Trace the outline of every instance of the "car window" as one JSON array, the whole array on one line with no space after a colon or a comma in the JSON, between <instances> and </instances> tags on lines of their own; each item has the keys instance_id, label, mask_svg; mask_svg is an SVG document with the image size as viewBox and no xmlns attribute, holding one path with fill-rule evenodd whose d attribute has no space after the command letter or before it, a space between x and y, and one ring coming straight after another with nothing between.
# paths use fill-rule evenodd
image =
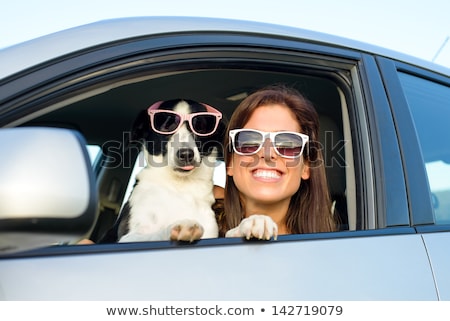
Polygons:
<instances>
[{"instance_id":1,"label":"car window","mask_svg":"<svg viewBox=\"0 0 450 321\"><path fill-rule=\"evenodd\" d=\"M171 61L166 65L142 66L145 76L128 71L126 77L117 79L115 74L99 80L94 89L87 85L79 95L70 90L70 97L62 93L57 106L49 106L49 112L38 114L20 125L27 126L57 126L75 128L85 137L97 181L99 204L98 220L89 238L95 242L99 241L116 222L135 182L136 172L144 166L143 157L138 156L140 148L132 136L131 130L136 119L141 112L157 101L183 97L205 102L222 112L224 120L229 120L238 103L250 93L271 84L285 84L299 90L311 101L319 114L320 128L318 148L323 148L325 167L332 203L332 210L340 223L339 230L358 230L363 226L359 207L368 203L359 202L359 190L355 181L362 179L360 175L356 175L353 157L352 128L354 124L351 89L347 85L352 79L347 71L355 66L353 60L329 61L327 56L323 56L323 63L331 63L337 67L331 71L305 56L306 61L315 62L308 67L297 65L297 57L293 56L293 67L286 68L280 61L281 57L267 53L267 59L272 58L272 62L263 61L249 53L250 58L254 60L258 68L248 68L246 61L235 60L232 65L224 64L218 69L209 54L205 58L193 52L192 56L203 61L200 69L194 64L188 68ZM222 166L216 169L216 173L222 173L221 177L216 177L216 185L224 185L225 170ZM222 59L230 54L217 52ZM169 65L172 71L166 72Z\"/></svg>"},{"instance_id":2,"label":"car window","mask_svg":"<svg viewBox=\"0 0 450 321\"><path fill-rule=\"evenodd\" d=\"M437 224L446 224L450 223L450 146L448 142L450 138L450 128L448 121L450 118L450 88L444 85L412 75L400 72L399 76L405 92L406 96L415 124L421 147L427 173L434 211L435 219Z\"/></svg>"}]
</instances>

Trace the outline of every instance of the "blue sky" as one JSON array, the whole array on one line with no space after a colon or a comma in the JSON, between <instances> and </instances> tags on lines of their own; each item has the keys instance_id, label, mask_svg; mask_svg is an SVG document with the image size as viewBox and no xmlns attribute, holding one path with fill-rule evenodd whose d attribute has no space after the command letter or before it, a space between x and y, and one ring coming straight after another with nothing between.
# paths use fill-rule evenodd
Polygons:
<instances>
[{"instance_id":1,"label":"blue sky","mask_svg":"<svg viewBox=\"0 0 450 321\"><path fill-rule=\"evenodd\" d=\"M50 33L88 23L111 18L138 16L203 16L240 19L280 24L308 29L332 34L366 42L398 51L446 66L450 67L450 0L379 0L375 1L355 0L230 0L223 1L205 0L166 0L162 1L148 0L90 0L66 1L44 0L35 1L25 0L3 2L0 14L0 48L8 46Z\"/></svg>"}]
</instances>

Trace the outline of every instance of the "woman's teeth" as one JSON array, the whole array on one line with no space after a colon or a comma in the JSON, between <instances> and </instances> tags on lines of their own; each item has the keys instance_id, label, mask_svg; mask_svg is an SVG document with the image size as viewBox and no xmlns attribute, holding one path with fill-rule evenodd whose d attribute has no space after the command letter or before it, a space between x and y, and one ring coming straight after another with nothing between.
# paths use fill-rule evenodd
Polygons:
<instances>
[{"instance_id":1,"label":"woman's teeth","mask_svg":"<svg viewBox=\"0 0 450 321\"><path fill-rule=\"evenodd\" d=\"M255 172L254 170L253 176L259 178L280 178L281 175L277 171L273 170L256 170Z\"/></svg>"}]
</instances>

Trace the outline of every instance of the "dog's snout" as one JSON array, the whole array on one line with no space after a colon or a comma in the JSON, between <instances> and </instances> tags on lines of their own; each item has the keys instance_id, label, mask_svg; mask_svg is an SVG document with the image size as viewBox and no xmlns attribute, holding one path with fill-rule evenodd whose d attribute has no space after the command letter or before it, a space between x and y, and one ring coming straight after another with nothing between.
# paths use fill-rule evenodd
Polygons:
<instances>
[{"instance_id":1,"label":"dog's snout","mask_svg":"<svg viewBox=\"0 0 450 321\"><path fill-rule=\"evenodd\" d=\"M192 163L194 159L194 151L190 148L182 148L177 151L177 158L181 161L187 164Z\"/></svg>"}]
</instances>

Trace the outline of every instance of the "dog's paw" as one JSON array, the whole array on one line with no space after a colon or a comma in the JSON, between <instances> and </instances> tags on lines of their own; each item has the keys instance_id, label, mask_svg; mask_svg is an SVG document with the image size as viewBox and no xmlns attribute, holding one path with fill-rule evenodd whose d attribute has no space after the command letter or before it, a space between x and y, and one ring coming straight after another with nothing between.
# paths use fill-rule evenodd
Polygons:
<instances>
[{"instance_id":1,"label":"dog's paw","mask_svg":"<svg viewBox=\"0 0 450 321\"><path fill-rule=\"evenodd\" d=\"M269 216L265 215L253 215L249 217L244 219L243 219L237 227L230 230L226 233L225 237L245 237L246 239L257 238L255 239L269 240L272 236L276 241L278 234L278 226Z\"/></svg>"},{"instance_id":2,"label":"dog's paw","mask_svg":"<svg viewBox=\"0 0 450 321\"><path fill-rule=\"evenodd\" d=\"M171 226L170 231L170 241L185 241L192 242L199 239L203 236L204 230L202 226L198 222L191 220L181 221L176 223Z\"/></svg>"}]
</instances>

